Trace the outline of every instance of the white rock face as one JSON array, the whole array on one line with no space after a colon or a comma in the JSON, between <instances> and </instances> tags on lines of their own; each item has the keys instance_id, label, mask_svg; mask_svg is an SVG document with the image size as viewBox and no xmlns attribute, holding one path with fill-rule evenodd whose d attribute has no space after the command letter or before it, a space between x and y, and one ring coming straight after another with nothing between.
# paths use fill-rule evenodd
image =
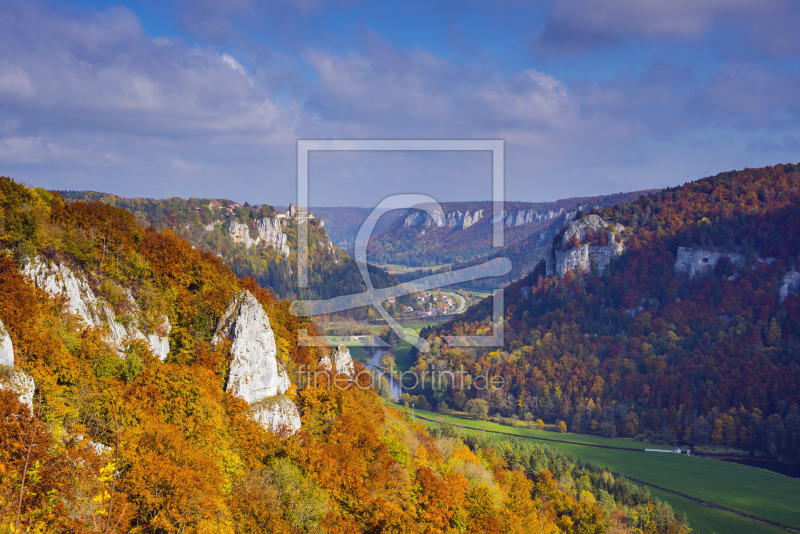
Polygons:
<instances>
[{"instance_id":1,"label":"white rock face","mask_svg":"<svg viewBox=\"0 0 800 534\"><path fill-rule=\"evenodd\" d=\"M33 400L35 389L34 379L22 371L14 369L15 360L14 356L13 343L9 334L0 320L0 388L5 388L10 389L18 395L20 402L25 403L33 413Z\"/></svg>"},{"instance_id":2,"label":"white rock face","mask_svg":"<svg viewBox=\"0 0 800 534\"><path fill-rule=\"evenodd\" d=\"M477 211L472 214L468 211L464 217L462 225L464 230L475 224L484 217L484 209L482 209Z\"/></svg>"},{"instance_id":3,"label":"white rock face","mask_svg":"<svg viewBox=\"0 0 800 534\"><path fill-rule=\"evenodd\" d=\"M169 345L168 338L171 328L168 318L164 317L160 328L161 334L157 332L147 336L139 329L135 321L126 326L118 322L114 310L102 299L97 297L82 274L76 273L62 264L50 263L35 259L23 268L22 273L32 281L35 286L57 297L64 297L69 312L82 318L89 327L105 328L107 332L106 341L118 350L129 340L142 340L147 342L154 354L163 361L169 353ZM135 315L140 311L129 290L125 294Z\"/></svg>"},{"instance_id":4,"label":"white rock face","mask_svg":"<svg viewBox=\"0 0 800 534\"><path fill-rule=\"evenodd\" d=\"M504 224L508 227L514 227L535 222L547 220L557 217L564 213L564 209L562 208L557 211L549 211L540 213L533 209L523 209L510 212L505 215Z\"/></svg>"},{"instance_id":5,"label":"white rock face","mask_svg":"<svg viewBox=\"0 0 800 534\"><path fill-rule=\"evenodd\" d=\"M625 227L618 224L614 225L606 222L597 215L589 215L579 220L571 222L567 225L561 240L556 245L548 256L546 264L548 275L562 276L570 270L583 271L589 272L593 266L601 273L608 266L612 259L620 255L624 250L624 240L617 242L616 235L624 236ZM597 234L602 233L606 235L607 244L601 245L589 244L588 240L590 232ZM570 243L580 243L577 247Z\"/></svg>"},{"instance_id":6,"label":"white rock face","mask_svg":"<svg viewBox=\"0 0 800 534\"><path fill-rule=\"evenodd\" d=\"M162 361L166 358L170 351L169 340L169 335L172 328L168 318L165 316L162 323L155 333L149 335L146 339L153 353Z\"/></svg>"},{"instance_id":7,"label":"white rock face","mask_svg":"<svg viewBox=\"0 0 800 534\"><path fill-rule=\"evenodd\" d=\"M465 212L458 210L453 211L447 214L444 219L438 216L432 217L425 213L418 211L413 211L405 216L403 226L407 228L414 228L418 229L423 228L421 232L423 236L426 228L437 227L444 225L453 229L467 229L482 219L484 214L484 209L473 212L469 210Z\"/></svg>"},{"instance_id":8,"label":"white rock face","mask_svg":"<svg viewBox=\"0 0 800 534\"><path fill-rule=\"evenodd\" d=\"M62 296L66 298L66 303L69 312L82 318L89 326L98 327L102 325L104 321L100 316L100 306L91 288L85 278L76 276L71 269L61 264L49 263L34 259L22 269L22 274L29 278L39 288L55 296Z\"/></svg>"},{"instance_id":9,"label":"white rock face","mask_svg":"<svg viewBox=\"0 0 800 534\"><path fill-rule=\"evenodd\" d=\"M283 395L277 395L250 406L256 421L266 428L278 432L285 431L292 434L301 429L301 420L296 407L290 399Z\"/></svg>"},{"instance_id":10,"label":"white rock face","mask_svg":"<svg viewBox=\"0 0 800 534\"><path fill-rule=\"evenodd\" d=\"M234 220L231 220L229 224L229 233L234 242L239 243L244 243L247 248L257 245L260 239L259 238L253 239L250 235L250 230L248 225Z\"/></svg>"},{"instance_id":11,"label":"white rock face","mask_svg":"<svg viewBox=\"0 0 800 534\"><path fill-rule=\"evenodd\" d=\"M279 251L284 257L288 257L290 253L287 236L282 230L280 221L276 218L269 218L265 217L256 222L257 237L252 238L250 234L250 229L248 225L234 220L230 221L229 228L229 234L236 243L244 243L247 248L256 246L262 242Z\"/></svg>"},{"instance_id":12,"label":"white rock face","mask_svg":"<svg viewBox=\"0 0 800 534\"><path fill-rule=\"evenodd\" d=\"M324 369L333 370L339 374L345 374L352 377L354 373L354 364L348 347L344 345L340 345L337 350L333 351L332 356L323 356L320 360L319 366Z\"/></svg>"},{"instance_id":13,"label":"white rock face","mask_svg":"<svg viewBox=\"0 0 800 534\"><path fill-rule=\"evenodd\" d=\"M273 421L280 413L280 418L299 421L299 412L289 400L289 405L281 404L281 409L274 408L271 399L285 393L291 385L289 378L282 364L278 362L274 335L268 318L261 305L249 291L242 291L237 294L222 319L212 342L216 344L223 338L231 339L231 352L232 358L225 390L257 407L253 410L263 421ZM258 408L262 406L270 406L269 410ZM277 427L267 426L268 429L277 430Z\"/></svg>"},{"instance_id":14,"label":"white rock face","mask_svg":"<svg viewBox=\"0 0 800 534\"><path fill-rule=\"evenodd\" d=\"M35 390L35 384L33 378L22 371L14 369L0 369L0 388L10 389L18 395L20 402L28 406L33 414L34 408L33 402Z\"/></svg>"},{"instance_id":15,"label":"white rock face","mask_svg":"<svg viewBox=\"0 0 800 534\"><path fill-rule=\"evenodd\" d=\"M744 262L745 258L742 254L731 252L721 252L685 247L679 247L677 253L677 258L673 268L676 273L687 272L689 273L690 278L713 271L720 259L727 258L734 264L740 264Z\"/></svg>"},{"instance_id":16,"label":"white rock face","mask_svg":"<svg viewBox=\"0 0 800 534\"><path fill-rule=\"evenodd\" d=\"M800 292L800 273L793 269L783 276L779 295L781 304L790 294L792 294Z\"/></svg>"},{"instance_id":17,"label":"white rock face","mask_svg":"<svg viewBox=\"0 0 800 534\"><path fill-rule=\"evenodd\" d=\"M0 367L13 367L14 363L14 354L12 341L1 320L0 323Z\"/></svg>"},{"instance_id":18,"label":"white rock face","mask_svg":"<svg viewBox=\"0 0 800 534\"><path fill-rule=\"evenodd\" d=\"M260 238L270 246L280 251L284 257L288 257L290 254L287 235L282 230L281 222L275 218L268 218L264 217L255 224Z\"/></svg>"}]
</instances>

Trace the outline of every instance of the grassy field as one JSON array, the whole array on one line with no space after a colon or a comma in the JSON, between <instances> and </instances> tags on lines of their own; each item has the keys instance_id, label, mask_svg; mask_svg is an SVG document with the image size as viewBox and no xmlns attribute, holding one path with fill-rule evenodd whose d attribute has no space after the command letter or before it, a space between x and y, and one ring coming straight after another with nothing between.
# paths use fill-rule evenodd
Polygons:
<instances>
[{"instance_id":1,"label":"grassy field","mask_svg":"<svg viewBox=\"0 0 800 534\"><path fill-rule=\"evenodd\" d=\"M574 443L545 443L565 453L571 454L618 473L747 513L788 524L800 529L800 480L791 478L763 470L726 462L682 455L660 454L624 450L599 448L591 445L631 448L645 448L646 444L632 440L614 439L569 433L564 434L526 429L451 417L415 409L417 415L474 428L476 433L484 429L516 434L521 436L569 441ZM686 512L696 532L706 533L745 532L777 532L768 528L752 521L707 508L671 495L667 502L677 502L679 509ZM499 435L500 439L519 439ZM647 448L660 448L651 445Z\"/></svg>"},{"instance_id":2,"label":"grassy field","mask_svg":"<svg viewBox=\"0 0 800 534\"><path fill-rule=\"evenodd\" d=\"M468 293L471 293L474 298L477 299L483 299L493 295L493 292L487 291L472 290L468 290Z\"/></svg>"},{"instance_id":3,"label":"grassy field","mask_svg":"<svg viewBox=\"0 0 800 534\"><path fill-rule=\"evenodd\" d=\"M438 324L444 321L441 320L430 319L428 320L415 321L403 322L401 323L404 327L411 328L417 331L417 332L421 331L424 327Z\"/></svg>"},{"instance_id":4,"label":"grassy field","mask_svg":"<svg viewBox=\"0 0 800 534\"><path fill-rule=\"evenodd\" d=\"M592 445L598 445L637 449L652 448L669 448L629 439L617 438L605 438L600 436L568 433L564 434L542 430L504 425L491 422L444 415L438 413L421 410L415 410L416 414L428 418L457 425L468 426L472 428L516 434L522 436L540 439L561 440Z\"/></svg>"},{"instance_id":5,"label":"grassy field","mask_svg":"<svg viewBox=\"0 0 800 534\"><path fill-rule=\"evenodd\" d=\"M662 501L669 503L676 514L686 514L694 533L699 534L720 534L735 533L762 534L780 534L786 531L768 525L744 519L720 510L712 509L682 498L649 487L652 495Z\"/></svg>"},{"instance_id":6,"label":"grassy field","mask_svg":"<svg viewBox=\"0 0 800 534\"><path fill-rule=\"evenodd\" d=\"M408 370L414 363L411 353L412 346L405 342L400 342L395 349L394 353L395 357L395 365L399 371L403 372Z\"/></svg>"},{"instance_id":7,"label":"grassy field","mask_svg":"<svg viewBox=\"0 0 800 534\"><path fill-rule=\"evenodd\" d=\"M411 273L423 270L428 270L437 271L453 265L452 263L447 263L445 264L440 264L429 266L410 266L399 264L384 264L379 266L391 274L404 274Z\"/></svg>"}]
</instances>

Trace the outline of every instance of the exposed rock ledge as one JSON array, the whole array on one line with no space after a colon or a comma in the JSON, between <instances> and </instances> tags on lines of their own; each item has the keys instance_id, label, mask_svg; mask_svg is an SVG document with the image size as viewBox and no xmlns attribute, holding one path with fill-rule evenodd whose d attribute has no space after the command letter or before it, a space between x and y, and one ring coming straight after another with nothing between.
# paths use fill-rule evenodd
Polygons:
<instances>
[{"instance_id":1,"label":"exposed rock ledge","mask_svg":"<svg viewBox=\"0 0 800 534\"><path fill-rule=\"evenodd\" d=\"M322 369L335 370L335 373L348 375L352 377L354 373L354 364L351 355L347 346L343 345L339 345L338 349L333 352L331 356L323 356L320 360L319 367Z\"/></svg>"},{"instance_id":2,"label":"exposed rock ledge","mask_svg":"<svg viewBox=\"0 0 800 534\"><path fill-rule=\"evenodd\" d=\"M6 388L12 390L18 395L20 401L27 406L33 413L33 400L35 389L35 384L33 378L20 370L14 369L14 355L13 344L11 338L1 320L0 322L0 388Z\"/></svg>"},{"instance_id":3,"label":"exposed rock ledge","mask_svg":"<svg viewBox=\"0 0 800 534\"><path fill-rule=\"evenodd\" d=\"M289 388L291 384L285 369L277 359L277 351L273 332L267 315L255 297L249 291L240 291L229 306L221 320L212 342L216 344L225 337L231 341L231 360L225 391L243 399L250 404L257 420L268 429L275 431L282 428L295 433L300 427L300 417L296 407L289 399L283 396Z\"/></svg>"},{"instance_id":4,"label":"exposed rock ledge","mask_svg":"<svg viewBox=\"0 0 800 534\"><path fill-rule=\"evenodd\" d=\"M704 249L684 247L679 247L677 251L677 258L674 267L675 273L688 272L690 278L712 272L722 258L727 258L732 264L742 264L745 260L745 256L739 253L724 251L713 251Z\"/></svg>"},{"instance_id":5,"label":"exposed rock ledge","mask_svg":"<svg viewBox=\"0 0 800 534\"><path fill-rule=\"evenodd\" d=\"M229 226L229 233L232 239L237 243L244 243L248 249L263 242L269 246L279 251L283 257L289 257L290 253L287 235L283 232L280 221L276 218L264 217L255 223L257 235L254 240L250 234L250 229L248 225L231 219Z\"/></svg>"},{"instance_id":6,"label":"exposed rock ledge","mask_svg":"<svg viewBox=\"0 0 800 534\"><path fill-rule=\"evenodd\" d=\"M782 283L779 294L781 303L791 294L800 292L800 273L793 269L787 272L782 278Z\"/></svg>"},{"instance_id":7,"label":"exposed rock ledge","mask_svg":"<svg viewBox=\"0 0 800 534\"><path fill-rule=\"evenodd\" d=\"M14 363L14 359L13 344L11 338L1 320L0 323L0 366L9 367L13 367Z\"/></svg>"},{"instance_id":8,"label":"exposed rock ledge","mask_svg":"<svg viewBox=\"0 0 800 534\"><path fill-rule=\"evenodd\" d=\"M64 265L34 259L23 268L22 273L33 282L35 286L57 297L65 297L67 306L69 312L82 318L90 327L105 328L107 332L106 341L118 350L129 340L141 340L146 342L157 357L163 361L169 353L169 343L168 338L171 328L168 318L164 317L162 323L154 333L146 336L139 328L135 321L126 326L117 322L115 312L103 299L96 296L81 272L76 273ZM140 310L129 290L125 295L134 311L135 316Z\"/></svg>"},{"instance_id":9,"label":"exposed rock ledge","mask_svg":"<svg viewBox=\"0 0 800 534\"><path fill-rule=\"evenodd\" d=\"M444 219L440 217L432 218L429 214L418 211L413 211L407 214L404 219L403 226L407 228L417 228L421 227L428 228L435 226L439 227L445 225L450 228L457 229L467 229L481 220L484 215L484 208L473 212L468 209L465 213L458 210L448 213Z\"/></svg>"},{"instance_id":10,"label":"exposed rock ledge","mask_svg":"<svg viewBox=\"0 0 800 534\"><path fill-rule=\"evenodd\" d=\"M624 226L607 222L597 215L592 214L570 223L566 226L561 237L555 244L547 258L546 264L547 276L553 275L562 276L571 270L588 272L594 267L601 273L609 264L613 258L620 255L624 250L624 244L623 237L626 230ZM588 243L591 234L604 234L606 244L596 244Z\"/></svg>"},{"instance_id":11,"label":"exposed rock ledge","mask_svg":"<svg viewBox=\"0 0 800 534\"><path fill-rule=\"evenodd\" d=\"M301 427L301 421L296 407L292 401L284 395L277 395L263 400L250 406L256 421L266 428L275 431L285 431L291 434L297 432Z\"/></svg>"}]
</instances>

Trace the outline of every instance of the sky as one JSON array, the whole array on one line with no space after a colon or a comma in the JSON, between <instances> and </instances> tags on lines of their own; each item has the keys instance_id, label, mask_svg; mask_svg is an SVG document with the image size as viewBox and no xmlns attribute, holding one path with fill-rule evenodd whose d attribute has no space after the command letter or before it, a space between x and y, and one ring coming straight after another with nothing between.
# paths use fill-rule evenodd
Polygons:
<instances>
[{"instance_id":1,"label":"sky","mask_svg":"<svg viewBox=\"0 0 800 534\"><path fill-rule=\"evenodd\" d=\"M124 196L221 198L284 206L297 200L297 139L483 139L504 141L505 199L539 201L678 185L723 171L800 161L800 4L795 0L491 0L372 2L355 0L200 0L80 1L0 0L0 174L39 188L104 191ZM424 193L445 202L491 199L492 153L315 152L309 156L310 205L371 207L389 194Z\"/></svg>"}]
</instances>

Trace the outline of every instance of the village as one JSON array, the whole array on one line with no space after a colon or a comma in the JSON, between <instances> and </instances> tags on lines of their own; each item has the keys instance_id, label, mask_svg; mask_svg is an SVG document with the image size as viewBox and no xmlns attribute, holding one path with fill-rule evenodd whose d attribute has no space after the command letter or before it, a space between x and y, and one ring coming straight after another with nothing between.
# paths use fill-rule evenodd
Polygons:
<instances>
[{"instance_id":1,"label":"village","mask_svg":"<svg viewBox=\"0 0 800 534\"><path fill-rule=\"evenodd\" d=\"M450 315L461 312L465 305L465 300L463 296L452 293L448 293L437 291L418 291L418 292L403 299L398 300L394 297L389 298L386 304L388 309L396 316L401 316L421 318Z\"/></svg>"}]
</instances>

